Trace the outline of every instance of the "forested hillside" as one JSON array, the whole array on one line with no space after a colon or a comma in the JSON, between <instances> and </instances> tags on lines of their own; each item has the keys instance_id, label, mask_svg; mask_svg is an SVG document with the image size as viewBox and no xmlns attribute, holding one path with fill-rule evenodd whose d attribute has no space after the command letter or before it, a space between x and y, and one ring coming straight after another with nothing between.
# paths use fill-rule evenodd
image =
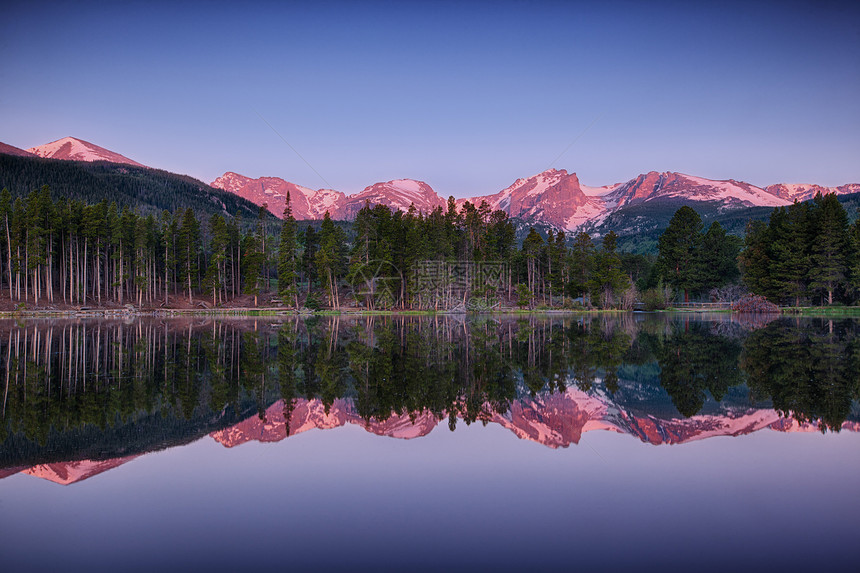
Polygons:
<instances>
[{"instance_id":1,"label":"forested hillside","mask_svg":"<svg viewBox=\"0 0 860 573\"><path fill-rule=\"evenodd\" d=\"M618 247L620 251L653 255L657 253L658 239L665 230L676 210L685 205L693 207L700 216L706 227L715 222L719 223L728 234L743 237L750 221L767 221L775 208L762 206L726 209L718 202L692 202L681 199L665 199L636 204L625 207L612 214L600 223L587 227L585 231L596 236L601 236L611 231L618 235ZM835 195L848 215L848 221L853 222L857 217L860 206L860 194Z\"/></svg>"},{"instance_id":2,"label":"forested hillside","mask_svg":"<svg viewBox=\"0 0 860 573\"><path fill-rule=\"evenodd\" d=\"M257 218L258 206L231 193L211 187L191 177L154 169L104 162L83 162L16 156L0 154L0 189L7 188L14 197L23 197L45 185L49 186L53 197L79 201L84 203L95 204L105 200L116 203L119 208L127 207L141 213L158 215L165 211L175 212L180 209L191 208L199 215L210 216L217 213L226 216L239 216L250 219Z\"/></svg>"}]
</instances>

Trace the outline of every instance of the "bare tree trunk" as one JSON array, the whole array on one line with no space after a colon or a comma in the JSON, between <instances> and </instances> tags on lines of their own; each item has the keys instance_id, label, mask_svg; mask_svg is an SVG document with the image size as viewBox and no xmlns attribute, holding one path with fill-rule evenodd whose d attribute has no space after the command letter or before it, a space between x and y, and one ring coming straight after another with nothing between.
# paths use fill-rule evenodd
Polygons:
<instances>
[{"instance_id":1,"label":"bare tree trunk","mask_svg":"<svg viewBox=\"0 0 860 573\"><path fill-rule=\"evenodd\" d=\"M86 264L87 256L88 244L88 240L85 236L84 247L84 255L83 262L84 260L83 269L84 270L83 277L83 298L82 300L83 304L86 304L87 294L87 283L88 265Z\"/></svg>"}]
</instances>

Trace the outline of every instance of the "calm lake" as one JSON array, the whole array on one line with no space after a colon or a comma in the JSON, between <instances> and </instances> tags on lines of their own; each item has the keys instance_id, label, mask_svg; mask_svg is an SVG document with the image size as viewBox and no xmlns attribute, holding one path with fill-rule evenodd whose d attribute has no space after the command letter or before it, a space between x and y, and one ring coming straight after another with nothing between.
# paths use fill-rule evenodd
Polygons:
<instances>
[{"instance_id":1,"label":"calm lake","mask_svg":"<svg viewBox=\"0 0 860 573\"><path fill-rule=\"evenodd\" d=\"M643 570L855 570L860 557L856 526L860 508L860 321L849 320L638 314L549 317L403 316L241 319L37 320L0 322L0 568L4 571L236 570L267 566L282 570Z\"/></svg>"}]
</instances>

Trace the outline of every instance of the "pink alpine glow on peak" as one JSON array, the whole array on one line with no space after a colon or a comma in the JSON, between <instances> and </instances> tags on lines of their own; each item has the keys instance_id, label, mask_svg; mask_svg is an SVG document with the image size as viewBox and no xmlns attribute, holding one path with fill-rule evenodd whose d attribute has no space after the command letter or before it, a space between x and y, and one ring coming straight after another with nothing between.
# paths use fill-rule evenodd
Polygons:
<instances>
[{"instance_id":1,"label":"pink alpine glow on peak","mask_svg":"<svg viewBox=\"0 0 860 573\"><path fill-rule=\"evenodd\" d=\"M505 427L521 439L532 441L551 448L565 448L572 444L578 444L586 431L601 430L626 434L653 445L686 443L719 436L740 436L767 429L784 432L818 430L817 424L802 423L782 416L775 410L750 408L740 411L730 411L720 414L696 415L690 418L661 418L621 408L606 395L583 392L577 388L570 388L566 392L515 401L506 413L491 413L486 421ZM334 401L327 411L322 401L299 399L291 413L285 411L283 401L278 401L268 408L263 419L253 416L231 427L209 435L226 447L233 447L250 441L275 442L312 429L330 429L349 424L358 425L375 434L403 439L410 439L427 435L440 423L431 412L422 412L413 416L395 414L383 421L372 420L368 423L360 417L351 401L340 399ZM860 424L845 421L842 430L860 431Z\"/></svg>"},{"instance_id":2,"label":"pink alpine glow on peak","mask_svg":"<svg viewBox=\"0 0 860 573\"><path fill-rule=\"evenodd\" d=\"M23 470L24 473L64 485L68 485L82 481L131 461L139 456L131 456L100 461L88 460L52 463L39 465Z\"/></svg>"},{"instance_id":3,"label":"pink alpine glow on peak","mask_svg":"<svg viewBox=\"0 0 860 573\"><path fill-rule=\"evenodd\" d=\"M81 161L105 161L113 163L127 164L142 167L146 166L117 153L83 140L72 137L65 137L56 141L28 149L27 151L41 157L64 160Z\"/></svg>"},{"instance_id":4,"label":"pink alpine glow on peak","mask_svg":"<svg viewBox=\"0 0 860 573\"><path fill-rule=\"evenodd\" d=\"M332 211L332 218L339 212L338 205L346 196L341 192L325 189L315 191L311 189L289 182L277 177L250 178L233 172L227 172L211 183L212 187L218 188L232 193L249 200L259 206L266 204L269 211L277 217L283 217L287 194L290 193L290 202L294 218L298 220L322 219L326 211Z\"/></svg>"},{"instance_id":5,"label":"pink alpine glow on peak","mask_svg":"<svg viewBox=\"0 0 860 573\"><path fill-rule=\"evenodd\" d=\"M358 414L351 401L336 399L327 410L321 401L300 399L295 402L292 413L285 409L283 400L279 400L267 409L263 419L258 416L254 416L226 429L210 433L211 437L226 447L231 448L250 441L269 442L278 442L290 436L314 429L331 429L350 424L359 425L369 432L379 435L402 439L409 439L426 435L438 424L438 420L430 412L424 412L413 417L408 414L394 415L383 421L375 421L365 422Z\"/></svg>"},{"instance_id":6,"label":"pink alpine glow on peak","mask_svg":"<svg viewBox=\"0 0 860 573\"><path fill-rule=\"evenodd\" d=\"M764 187L767 192L789 201L805 201L814 198L816 194L820 193L823 195L834 193L838 195L856 193L860 193L860 184L856 183L843 185L836 187L826 187L815 184L789 184L781 183Z\"/></svg>"},{"instance_id":7,"label":"pink alpine glow on peak","mask_svg":"<svg viewBox=\"0 0 860 573\"><path fill-rule=\"evenodd\" d=\"M790 201L780 198L765 190L747 183L731 180L713 180L672 172L652 172L641 175L615 188L607 197L620 207L633 203L637 203L662 198L675 198L696 201L719 201L726 205L743 206L769 206L773 207L789 205Z\"/></svg>"},{"instance_id":8,"label":"pink alpine glow on peak","mask_svg":"<svg viewBox=\"0 0 860 573\"><path fill-rule=\"evenodd\" d=\"M860 192L860 184L849 184L834 188L805 185L778 185L761 188L745 182L731 179L715 180L673 172L648 172L623 183L596 187L583 186L576 173L569 173L563 169L549 169L530 177L517 179L513 184L495 194L456 199L456 206L460 210L467 201L478 208L485 201L492 211L500 210L529 224L545 224L559 230L574 232L586 225L600 223L609 215L626 206L661 199L671 199L693 202L716 202L724 209L757 206L777 207L789 205L796 198L803 200L810 198L818 191L842 194ZM266 203L275 215L281 216L283 211L282 197L287 189L299 192L308 201L293 196L293 210L297 219L321 219L327 210L333 219L351 220L365 204L380 204L406 212L411 206L425 215L437 208L447 209L447 201L424 182L410 179L400 179L372 184L359 193L348 196L338 191L328 190L313 191L275 177L253 179L228 171L211 185L235 193L259 205Z\"/></svg>"},{"instance_id":9,"label":"pink alpine glow on peak","mask_svg":"<svg viewBox=\"0 0 860 573\"><path fill-rule=\"evenodd\" d=\"M368 203L372 205L380 204L406 212L413 205L417 212L428 214L438 207L445 208L446 202L425 182L408 179L399 179L386 182L375 183L357 194L348 197L340 211L345 219L353 219L359 210Z\"/></svg>"},{"instance_id":10,"label":"pink alpine glow on peak","mask_svg":"<svg viewBox=\"0 0 860 573\"><path fill-rule=\"evenodd\" d=\"M258 205L267 204L268 210L279 217L283 216L287 192L289 191L294 218L299 220L322 219L327 211L333 219L353 219L359 210L367 203L372 205L381 204L406 212L413 204L417 211L426 214L438 207L445 208L446 202L427 183L408 179L402 179L377 183L366 188L359 193L348 196L342 192L330 189L313 190L275 177L263 177L255 179L232 172L228 172L212 182L210 186L228 191L247 199Z\"/></svg>"},{"instance_id":11,"label":"pink alpine glow on peak","mask_svg":"<svg viewBox=\"0 0 860 573\"><path fill-rule=\"evenodd\" d=\"M764 430L808 433L821 431L817 423L796 420L771 409L749 408L717 414L700 414L689 417L661 418L620 407L606 394L587 392L571 386L566 392L515 401L505 413L493 412L481 420L504 427L520 439L531 441L555 449L578 444L586 432L603 430L632 436L644 443L654 445L682 444L720 436L741 436ZM377 435L406 440L426 436L439 425L440 421L432 412L393 414L385 420L363 420L351 400L337 399L328 408L319 400L297 399L291 412L285 408L283 400L277 401L267 408L262 418L255 415L227 428L210 433L211 438L229 449L251 441L280 442L290 436L312 430L329 430L351 424ZM13 467L0 470L0 479L19 473L23 473L65 485L79 482L124 464L139 456L135 455L100 461L87 460L44 464L31 467ZM860 423L846 420L841 427L843 431L860 432Z\"/></svg>"},{"instance_id":12,"label":"pink alpine glow on peak","mask_svg":"<svg viewBox=\"0 0 860 573\"><path fill-rule=\"evenodd\" d=\"M502 210L512 217L519 217L529 221L547 223L558 229L573 230L584 222L602 217L607 210L603 197L586 195L576 174L562 170L550 169L530 177L517 180L510 186L496 194L457 201L460 206L467 200L478 206L485 200L493 210Z\"/></svg>"},{"instance_id":13,"label":"pink alpine glow on peak","mask_svg":"<svg viewBox=\"0 0 860 573\"><path fill-rule=\"evenodd\" d=\"M5 478L19 473L29 468L25 467L12 467L0 469L0 480Z\"/></svg>"}]
</instances>

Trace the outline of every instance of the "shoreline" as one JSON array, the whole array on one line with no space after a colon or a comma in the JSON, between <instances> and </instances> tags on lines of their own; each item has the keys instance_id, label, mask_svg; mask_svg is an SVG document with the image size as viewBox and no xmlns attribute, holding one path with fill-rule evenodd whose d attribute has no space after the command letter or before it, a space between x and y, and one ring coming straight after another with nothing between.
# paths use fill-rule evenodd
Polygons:
<instances>
[{"instance_id":1,"label":"shoreline","mask_svg":"<svg viewBox=\"0 0 860 573\"><path fill-rule=\"evenodd\" d=\"M563 309L559 308L531 309L509 308L486 311L456 312L428 310L368 310L354 309L302 311L280 307L241 307L237 308L181 309L148 309L132 310L125 308L51 309L10 310L0 311L0 319L41 318L89 318L190 317L245 317L284 316L308 318L318 316L338 316L353 317L376 316L441 316L556 315L663 313L706 314L738 314L729 309L717 309L681 307L650 311L637 310L595 309ZM807 316L860 317L860 307L785 307L780 309L779 316Z\"/></svg>"}]
</instances>

